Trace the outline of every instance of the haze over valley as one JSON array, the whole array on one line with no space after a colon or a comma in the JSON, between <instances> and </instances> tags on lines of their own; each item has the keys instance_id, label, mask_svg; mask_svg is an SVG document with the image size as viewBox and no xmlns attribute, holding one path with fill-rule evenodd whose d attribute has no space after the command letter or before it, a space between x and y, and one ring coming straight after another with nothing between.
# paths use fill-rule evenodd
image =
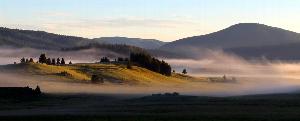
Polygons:
<instances>
[{"instance_id":1,"label":"haze over valley","mask_svg":"<svg viewBox=\"0 0 300 121\"><path fill-rule=\"evenodd\" d=\"M299 1L293 0L128 0L30 0L23 1L16 0L0 0L0 120L7 121L134 121L294 121L299 120L300 102L300 32Z\"/></svg>"}]
</instances>

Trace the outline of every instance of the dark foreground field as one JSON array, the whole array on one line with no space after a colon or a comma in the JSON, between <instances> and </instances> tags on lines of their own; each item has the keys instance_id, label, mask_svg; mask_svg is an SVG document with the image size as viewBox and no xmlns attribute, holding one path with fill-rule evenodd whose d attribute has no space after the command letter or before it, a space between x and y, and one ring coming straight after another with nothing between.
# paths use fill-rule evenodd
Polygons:
<instances>
[{"instance_id":1,"label":"dark foreground field","mask_svg":"<svg viewBox=\"0 0 300 121\"><path fill-rule=\"evenodd\" d=\"M300 94L281 94L267 95L245 96L220 98L210 97L178 96L153 96L143 97L136 95L98 95L76 94L44 94L43 96L36 98L18 99L0 98L0 120L11 121L239 121L255 121L276 121L285 120L287 121L300 120Z\"/></svg>"}]
</instances>

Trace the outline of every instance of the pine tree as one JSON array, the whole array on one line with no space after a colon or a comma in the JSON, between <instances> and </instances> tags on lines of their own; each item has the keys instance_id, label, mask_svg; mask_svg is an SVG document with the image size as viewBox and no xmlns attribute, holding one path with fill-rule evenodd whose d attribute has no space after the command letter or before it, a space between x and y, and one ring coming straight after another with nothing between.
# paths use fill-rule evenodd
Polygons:
<instances>
[{"instance_id":1,"label":"pine tree","mask_svg":"<svg viewBox=\"0 0 300 121\"><path fill-rule=\"evenodd\" d=\"M56 63L55 58L53 58L51 63L52 65L56 65Z\"/></svg>"},{"instance_id":2,"label":"pine tree","mask_svg":"<svg viewBox=\"0 0 300 121\"><path fill-rule=\"evenodd\" d=\"M34 62L33 58L30 58L29 61L30 63L34 63Z\"/></svg>"},{"instance_id":3,"label":"pine tree","mask_svg":"<svg viewBox=\"0 0 300 121\"><path fill-rule=\"evenodd\" d=\"M187 70L185 69L183 69L182 73L185 74L187 74Z\"/></svg>"},{"instance_id":4,"label":"pine tree","mask_svg":"<svg viewBox=\"0 0 300 121\"><path fill-rule=\"evenodd\" d=\"M60 58L57 58L56 64L58 65L62 64L60 62Z\"/></svg>"},{"instance_id":5,"label":"pine tree","mask_svg":"<svg viewBox=\"0 0 300 121\"><path fill-rule=\"evenodd\" d=\"M64 58L62 58L61 63L63 65L65 65L65 61Z\"/></svg>"},{"instance_id":6,"label":"pine tree","mask_svg":"<svg viewBox=\"0 0 300 121\"><path fill-rule=\"evenodd\" d=\"M46 61L47 66L48 65L51 65L51 59L49 57Z\"/></svg>"},{"instance_id":7,"label":"pine tree","mask_svg":"<svg viewBox=\"0 0 300 121\"><path fill-rule=\"evenodd\" d=\"M20 60L21 63L25 63L26 61L24 57Z\"/></svg>"},{"instance_id":8,"label":"pine tree","mask_svg":"<svg viewBox=\"0 0 300 121\"><path fill-rule=\"evenodd\" d=\"M47 59L45 54L41 54L39 59L39 63L43 63L41 64L46 63Z\"/></svg>"},{"instance_id":9,"label":"pine tree","mask_svg":"<svg viewBox=\"0 0 300 121\"><path fill-rule=\"evenodd\" d=\"M37 95L40 95L41 94L41 90L39 86L37 86L35 90L34 90Z\"/></svg>"},{"instance_id":10,"label":"pine tree","mask_svg":"<svg viewBox=\"0 0 300 121\"><path fill-rule=\"evenodd\" d=\"M71 65L72 63L70 60L69 64Z\"/></svg>"}]
</instances>

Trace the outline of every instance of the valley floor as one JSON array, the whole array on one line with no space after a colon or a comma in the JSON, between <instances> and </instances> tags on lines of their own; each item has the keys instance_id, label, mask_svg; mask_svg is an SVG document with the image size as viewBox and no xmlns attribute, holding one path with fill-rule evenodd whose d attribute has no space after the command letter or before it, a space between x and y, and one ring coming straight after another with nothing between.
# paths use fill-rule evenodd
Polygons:
<instances>
[{"instance_id":1,"label":"valley floor","mask_svg":"<svg viewBox=\"0 0 300 121\"><path fill-rule=\"evenodd\" d=\"M186 96L162 97L149 96L143 97L143 95L103 95L73 94L44 94L43 96L33 99L0 99L0 120L11 121L19 120L26 121L35 121L39 120L48 121L125 121L206 121L236 121L240 120L247 121L279 121L284 120L288 121L299 120L300 114L300 94L278 94L246 96L230 97L208 97Z\"/></svg>"}]
</instances>

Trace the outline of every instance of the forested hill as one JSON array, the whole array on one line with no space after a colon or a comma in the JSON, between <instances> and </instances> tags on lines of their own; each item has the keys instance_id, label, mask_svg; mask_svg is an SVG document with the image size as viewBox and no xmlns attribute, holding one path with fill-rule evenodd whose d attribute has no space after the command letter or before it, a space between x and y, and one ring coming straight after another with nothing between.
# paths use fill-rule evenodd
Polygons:
<instances>
[{"instance_id":1,"label":"forested hill","mask_svg":"<svg viewBox=\"0 0 300 121\"><path fill-rule=\"evenodd\" d=\"M106 50L120 54L129 56L128 55L133 52L134 53L138 53L136 52L143 53L148 53L145 49L133 46L128 45L110 44L104 44L94 43L96 44L91 44L80 46L73 47L69 48L63 48L60 50L65 51L76 51L92 49L101 49L102 51Z\"/></svg>"},{"instance_id":2,"label":"forested hill","mask_svg":"<svg viewBox=\"0 0 300 121\"><path fill-rule=\"evenodd\" d=\"M164 44L166 44L165 43L158 40L150 39L131 38L121 37L107 37L91 39L79 37L62 35L50 33L42 31L25 30L13 29L6 28L0 27L0 46L18 47L25 47L39 49L44 49L59 50L62 48L72 48L80 46L87 46L93 44L102 44L109 45L107 44L116 45L114 44L121 45L127 45L139 47L145 49L154 49L158 48Z\"/></svg>"},{"instance_id":3,"label":"forested hill","mask_svg":"<svg viewBox=\"0 0 300 121\"><path fill-rule=\"evenodd\" d=\"M135 38L119 37L102 37L100 38L96 38L92 40L94 40L98 42L98 43L109 44L124 44L138 47L146 49L156 49L160 47L165 44L166 44L166 42L158 41L160 40L150 39L145 39Z\"/></svg>"},{"instance_id":4,"label":"forested hill","mask_svg":"<svg viewBox=\"0 0 300 121\"><path fill-rule=\"evenodd\" d=\"M90 39L80 37L68 36L49 33L42 31L22 30L16 29L12 29L0 27L0 46L20 47L26 47L40 49L58 49L70 47L73 47L86 44L92 42L88 40Z\"/></svg>"}]
</instances>

